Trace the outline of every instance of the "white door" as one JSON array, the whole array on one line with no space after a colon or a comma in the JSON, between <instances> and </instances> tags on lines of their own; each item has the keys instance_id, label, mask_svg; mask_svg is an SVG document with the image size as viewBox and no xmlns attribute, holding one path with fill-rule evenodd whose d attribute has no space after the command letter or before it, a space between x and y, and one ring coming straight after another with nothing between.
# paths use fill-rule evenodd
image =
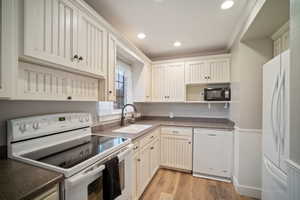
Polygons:
<instances>
[{"instance_id":1,"label":"white door","mask_svg":"<svg viewBox=\"0 0 300 200\"><path fill-rule=\"evenodd\" d=\"M69 0L24 0L24 55L40 59L46 61L74 68L76 68L76 63L74 63L74 57L78 56L77 47L77 41L78 35L77 31L78 19L78 10Z\"/></svg>"},{"instance_id":2,"label":"white door","mask_svg":"<svg viewBox=\"0 0 300 200\"><path fill-rule=\"evenodd\" d=\"M194 132L193 168L193 172L196 173L226 177L231 177L232 155L233 138L231 132L212 130L201 130L199 129Z\"/></svg>"},{"instance_id":3,"label":"white door","mask_svg":"<svg viewBox=\"0 0 300 200\"><path fill-rule=\"evenodd\" d=\"M186 84L196 84L207 83L209 74L209 67L206 60L200 60L199 61L187 62L185 65L185 74Z\"/></svg>"},{"instance_id":4,"label":"white door","mask_svg":"<svg viewBox=\"0 0 300 200\"><path fill-rule=\"evenodd\" d=\"M228 59L217 59L219 60L214 60L208 61L209 72L208 81L208 82L215 83L225 83L230 82L230 60Z\"/></svg>"},{"instance_id":5,"label":"white door","mask_svg":"<svg viewBox=\"0 0 300 200\"><path fill-rule=\"evenodd\" d=\"M262 200L288 200L287 183L287 176L283 173L267 159L265 157L263 160L263 175L262 180L263 178L263 183Z\"/></svg>"},{"instance_id":6,"label":"white door","mask_svg":"<svg viewBox=\"0 0 300 200\"><path fill-rule=\"evenodd\" d=\"M174 102L179 101L184 101L185 97L185 93L184 76L184 63L175 63L173 64L168 64L166 68L164 80L166 80L164 86L165 91L166 101Z\"/></svg>"},{"instance_id":7,"label":"white door","mask_svg":"<svg viewBox=\"0 0 300 200\"><path fill-rule=\"evenodd\" d=\"M289 96L290 96L289 92L290 86L289 88L290 58L290 51L285 51L285 52L281 54L281 75L280 96L280 107L280 111L279 113L281 117L280 120L280 125L279 129L280 129L279 141L280 147L280 167L286 174L287 172L287 167L286 160L289 159L289 125L290 127L289 120L289 111L290 109L289 104L290 100Z\"/></svg>"},{"instance_id":8,"label":"white door","mask_svg":"<svg viewBox=\"0 0 300 200\"><path fill-rule=\"evenodd\" d=\"M111 34L109 34L108 37L108 59L107 78L108 101L115 101L116 99L116 98L115 77L117 61L117 41L115 37Z\"/></svg>"},{"instance_id":9,"label":"white door","mask_svg":"<svg viewBox=\"0 0 300 200\"><path fill-rule=\"evenodd\" d=\"M151 95L152 83L151 85L152 81L152 69L151 65L147 63L146 65L145 63L145 100L147 101L151 101Z\"/></svg>"},{"instance_id":10,"label":"white door","mask_svg":"<svg viewBox=\"0 0 300 200\"><path fill-rule=\"evenodd\" d=\"M166 71L166 67L163 65L154 65L152 69L152 100L155 101L166 101L166 95L167 97L165 90L166 92L166 79L165 81L166 75L165 76Z\"/></svg>"},{"instance_id":11,"label":"white door","mask_svg":"<svg viewBox=\"0 0 300 200\"><path fill-rule=\"evenodd\" d=\"M263 151L265 156L270 160L277 166L279 166L279 140L277 119L278 115L277 116L278 110L277 106L278 100L278 93L280 74L281 56L279 55L267 63L263 67Z\"/></svg>"},{"instance_id":12,"label":"white door","mask_svg":"<svg viewBox=\"0 0 300 200\"><path fill-rule=\"evenodd\" d=\"M71 100L78 101L97 101L98 99L98 80L96 79L72 74L68 76L69 82L68 94L68 98Z\"/></svg>"},{"instance_id":13,"label":"white door","mask_svg":"<svg viewBox=\"0 0 300 200\"><path fill-rule=\"evenodd\" d=\"M105 68L106 52L105 54L106 48L106 39L107 37L105 29L99 26L93 19L82 12L80 12L78 27L79 38L78 39L78 67L82 70L90 72L96 74L105 76L105 72L106 72Z\"/></svg>"}]
</instances>

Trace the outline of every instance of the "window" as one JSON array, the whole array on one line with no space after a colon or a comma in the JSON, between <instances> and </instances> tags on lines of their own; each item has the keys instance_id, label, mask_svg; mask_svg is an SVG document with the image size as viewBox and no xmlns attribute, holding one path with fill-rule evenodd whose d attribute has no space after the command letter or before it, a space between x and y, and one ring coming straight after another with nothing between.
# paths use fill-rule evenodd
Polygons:
<instances>
[{"instance_id":1,"label":"window","mask_svg":"<svg viewBox=\"0 0 300 200\"><path fill-rule=\"evenodd\" d=\"M116 101L114 102L99 102L98 107L98 115L101 116L107 116L116 114L120 114L122 108L125 104L134 102L133 101L133 97L132 80L132 70L131 66L119 60L117 60L117 65L115 77L116 95ZM128 113L129 112L133 111L131 107L130 108L126 109Z\"/></svg>"},{"instance_id":2,"label":"window","mask_svg":"<svg viewBox=\"0 0 300 200\"><path fill-rule=\"evenodd\" d=\"M118 66L116 72L115 78L116 94L116 102L114 102L114 109L122 109L122 108L126 103L126 84L127 80L126 79L125 72L122 68Z\"/></svg>"}]
</instances>

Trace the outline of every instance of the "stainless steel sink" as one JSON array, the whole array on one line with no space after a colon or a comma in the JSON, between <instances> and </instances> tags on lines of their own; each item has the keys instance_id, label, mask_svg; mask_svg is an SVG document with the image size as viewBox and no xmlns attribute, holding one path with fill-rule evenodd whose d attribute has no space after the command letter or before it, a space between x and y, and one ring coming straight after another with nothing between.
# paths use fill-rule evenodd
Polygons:
<instances>
[{"instance_id":1,"label":"stainless steel sink","mask_svg":"<svg viewBox=\"0 0 300 200\"><path fill-rule=\"evenodd\" d=\"M152 127L152 125L136 124L132 124L134 125L129 125L129 126L118 129L113 131L114 132L124 133L131 134L137 134L151 127Z\"/></svg>"}]
</instances>

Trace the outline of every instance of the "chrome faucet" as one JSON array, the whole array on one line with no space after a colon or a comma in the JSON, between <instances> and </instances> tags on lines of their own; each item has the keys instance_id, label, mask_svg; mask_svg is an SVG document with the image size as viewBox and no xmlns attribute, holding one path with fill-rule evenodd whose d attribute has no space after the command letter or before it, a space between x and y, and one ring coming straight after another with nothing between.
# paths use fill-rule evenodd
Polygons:
<instances>
[{"instance_id":1,"label":"chrome faucet","mask_svg":"<svg viewBox=\"0 0 300 200\"><path fill-rule=\"evenodd\" d=\"M125 105L124 105L122 109L121 120L121 126L124 126L125 124L125 120L124 111L126 107L130 106L134 108L134 112L137 112L137 109L135 105L133 104L127 104Z\"/></svg>"}]
</instances>

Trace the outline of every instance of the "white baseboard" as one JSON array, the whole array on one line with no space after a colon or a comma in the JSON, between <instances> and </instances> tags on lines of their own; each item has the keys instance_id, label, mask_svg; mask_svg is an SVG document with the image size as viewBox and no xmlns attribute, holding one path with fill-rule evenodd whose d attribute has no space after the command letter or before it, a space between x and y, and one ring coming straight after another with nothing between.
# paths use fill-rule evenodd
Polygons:
<instances>
[{"instance_id":1,"label":"white baseboard","mask_svg":"<svg viewBox=\"0 0 300 200\"><path fill-rule=\"evenodd\" d=\"M262 194L261 188L251 187L253 186L240 185L236 177L233 177L233 184L234 186L236 191L241 195L255 198L260 199L261 199L261 192Z\"/></svg>"}]
</instances>

